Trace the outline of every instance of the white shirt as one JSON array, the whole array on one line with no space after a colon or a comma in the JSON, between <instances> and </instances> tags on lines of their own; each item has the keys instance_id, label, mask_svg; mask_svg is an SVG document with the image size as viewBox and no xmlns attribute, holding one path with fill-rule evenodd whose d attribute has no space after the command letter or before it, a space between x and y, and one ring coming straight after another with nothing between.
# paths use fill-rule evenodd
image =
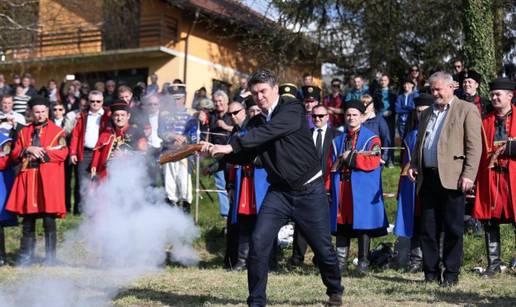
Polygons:
<instances>
[{"instance_id":1,"label":"white shirt","mask_svg":"<svg viewBox=\"0 0 516 307\"><path fill-rule=\"evenodd\" d=\"M62 127L62 123L64 119L64 117L63 117L59 119L55 118L53 120L55 125L59 126L57 127Z\"/></svg>"},{"instance_id":2,"label":"white shirt","mask_svg":"<svg viewBox=\"0 0 516 307\"><path fill-rule=\"evenodd\" d=\"M441 112L434 104L431 117L426 128L425 134L425 138L423 146L423 159L424 167L438 167L438 144L441 132L444 125L444 122L452 102L451 100L444 108Z\"/></svg>"},{"instance_id":3,"label":"white shirt","mask_svg":"<svg viewBox=\"0 0 516 307\"><path fill-rule=\"evenodd\" d=\"M99 137L99 133L100 125L101 118L104 113L104 109L100 109L96 114L90 111L88 112L85 135L84 140L84 144L85 148L93 149L95 147Z\"/></svg>"},{"instance_id":4,"label":"white shirt","mask_svg":"<svg viewBox=\"0 0 516 307\"><path fill-rule=\"evenodd\" d=\"M273 112L277 106L279 102L279 95L277 99L272 105L271 108L267 110L266 120L267 122L271 120L271 117Z\"/></svg>"},{"instance_id":5,"label":"white shirt","mask_svg":"<svg viewBox=\"0 0 516 307\"><path fill-rule=\"evenodd\" d=\"M0 114L4 114L9 117L14 117L14 119L17 124L21 124L25 125L26 123L25 117L19 113L12 111L10 113L6 114L2 112L0 112ZM11 130L16 128L17 127L12 125L8 122L4 121L0 123L0 133L5 134L3 135L9 136Z\"/></svg>"},{"instance_id":6,"label":"white shirt","mask_svg":"<svg viewBox=\"0 0 516 307\"><path fill-rule=\"evenodd\" d=\"M148 138L149 143L152 147L156 148L160 148L161 146L162 140L158 135L158 125L159 113L155 113L157 114L152 114L148 116L152 131L150 136Z\"/></svg>"},{"instance_id":7,"label":"white shirt","mask_svg":"<svg viewBox=\"0 0 516 307\"><path fill-rule=\"evenodd\" d=\"M316 143L318 132L319 129L322 129L321 133L322 137L321 141L323 142L320 144L324 144L324 142L325 134L328 126L327 124L320 128L315 127L317 126L314 126L313 135L313 141L315 146L316 144Z\"/></svg>"}]
</instances>

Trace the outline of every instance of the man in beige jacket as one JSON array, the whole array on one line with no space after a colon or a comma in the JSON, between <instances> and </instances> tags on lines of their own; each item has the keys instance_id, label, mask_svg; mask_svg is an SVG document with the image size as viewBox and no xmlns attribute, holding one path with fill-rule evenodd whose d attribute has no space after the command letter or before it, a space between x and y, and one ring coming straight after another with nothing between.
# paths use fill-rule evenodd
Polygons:
<instances>
[{"instance_id":1,"label":"man in beige jacket","mask_svg":"<svg viewBox=\"0 0 516 307\"><path fill-rule=\"evenodd\" d=\"M423 113L421 119L411 167L408 174L410 179L417 182L417 191L422 204L421 217L421 242L423 253L423 266L426 282L438 282L443 286L451 286L457 283L463 254L463 236L464 228L463 219L465 207L465 193L471 190L476 176L482 151L481 136L481 120L477 108L472 104L459 99L453 95L454 83L451 75L444 72L436 72L429 79L431 93L435 101L434 105ZM442 275L439 266L439 234L444 230L443 262L445 270Z\"/></svg>"}]
</instances>

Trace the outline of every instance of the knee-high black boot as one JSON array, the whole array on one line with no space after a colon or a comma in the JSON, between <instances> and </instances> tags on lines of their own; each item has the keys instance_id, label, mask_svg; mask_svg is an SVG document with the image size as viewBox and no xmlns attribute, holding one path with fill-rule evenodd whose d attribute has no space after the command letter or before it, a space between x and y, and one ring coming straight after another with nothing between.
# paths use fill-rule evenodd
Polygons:
<instances>
[{"instance_id":1,"label":"knee-high black boot","mask_svg":"<svg viewBox=\"0 0 516 307\"><path fill-rule=\"evenodd\" d=\"M341 274L345 274L348 272L347 265L347 261L349 253L350 242L350 238L345 236L337 236L336 241L336 250L338 263Z\"/></svg>"},{"instance_id":2,"label":"knee-high black boot","mask_svg":"<svg viewBox=\"0 0 516 307\"><path fill-rule=\"evenodd\" d=\"M239 236L238 251L238 255L237 260L235 264L232 269L234 271L241 271L246 269L247 265L247 259L249 252L249 239L243 238L243 236Z\"/></svg>"},{"instance_id":3,"label":"knee-high black boot","mask_svg":"<svg viewBox=\"0 0 516 307\"><path fill-rule=\"evenodd\" d=\"M25 216L23 220L22 231L22 236L20 244L20 249L18 261L18 265L23 266L27 266L32 264L33 256L35 248L36 237L35 236L35 221L36 223L35 217L31 216Z\"/></svg>"},{"instance_id":4,"label":"knee-high black boot","mask_svg":"<svg viewBox=\"0 0 516 307\"><path fill-rule=\"evenodd\" d=\"M5 244L5 240L4 227L2 226L0 226L0 266L2 266L6 265L6 255Z\"/></svg>"},{"instance_id":5,"label":"knee-high black boot","mask_svg":"<svg viewBox=\"0 0 516 307\"><path fill-rule=\"evenodd\" d=\"M358 238L358 263L357 272L359 273L363 273L367 272L369 268L369 264L368 257L370 249L370 239L369 235L365 234L361 234Z\"/></svg>"},{"instance_id":6,"label":"knee-high black boot","mask_svg":"<svg viewBox=\"0 0 516 307\"><path fill-rule=\"evenodd\" d=\"M419 235L415 234L411 239L410 243L410 247L409 266L407 270L407 272L412 273L416 273L422 271L422 267L423 255L420 242Z\"/></svg>"},{"instance_id":7,"label":"knee-high black boot","mask_svg":"<svg viewBox=\"0 0 516 307\"><path fill-rule=\"evenodd\" d=\"M47 265L52 266L56 264L56 245L57 241L56 226L55 217L51 216L45 216L44 219L45 241L45 250L46 254L45 263Z\"/></svg>"},{"instance_id":8,"label":"knee-high black boot","mask_svg":"<svg viewBox=\"0 0 516 307\"><path fill-rule=\"evenodd\" d=\"M489 277L501 272L501 253L500 234L500 230L498 222L494 220L491 220L486 222L484 226L485 234L485 242L487 255L488 265L483 275Z\"/></svg>"}]
</instances>

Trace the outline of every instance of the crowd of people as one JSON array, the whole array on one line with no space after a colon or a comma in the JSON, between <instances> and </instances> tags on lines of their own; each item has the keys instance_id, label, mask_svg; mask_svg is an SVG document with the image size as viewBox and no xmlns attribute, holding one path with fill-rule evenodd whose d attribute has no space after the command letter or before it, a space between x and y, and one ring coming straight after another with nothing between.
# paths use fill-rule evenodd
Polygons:
<instances>
[{"instance_id":1,"label":"crowd of people","mask_svg":"<svg viewBox=\"0 0 516 307\"><path fill-rule=\"evenodd\" d=\"M395 91L388 74L381 74L367 85L363 77L355 74L347 87L339 78L331 79L329 94L325 97L310 73L304 74L302 87L289 82L279 83L273 73L261 69L240 81L240 88L232 95L217 89L209 98L204 87L195 92L191 109L186 104L186 86L178 79L159 87L156 74L150 77L150 85L140 82L134 87L112 80L96 82L93 89L79 80L63 81L59 86L54 79L38 90L31 74L13 75L12 86L0 75L0 118L1 172L0 265L6 264L3 227L14 226L22 216L22 233L18 265L30 265L34 260L36 219L44 219L46 264L56 264L56 218L64 218L67 213L83 213L81 193L108 177L109 161L131 151L139 151L149 156L148 172L154 185L165 187L167 203L189 212L192 199L192 164L189 159L158 165L156 161L160 154L185 144L202 142L204 151L216 157L202 172L214 178L221 216L227 219L227 243L225 266L232 270L249 270L249 303L264 304L267 270L277 264L275 240L280 227L293 220L295 224L293 251L288 263L293 267L303 264L308 245L315 252L313 262L319 267L332 305L341 302L340 276L347 272L351 239L358 238L358 273L370 270L371 239L386 235L389 224L384 204L381 175L384 167L394 167L397 138L401 139L400 176L394 234L409 241L409 248L396 253L407 253L408 263L396 264L410 272L424 271L426 281L451 286L457 283L462 261L462 241L466 211L484 226L488 266L483 275L491 276L501 272L500 223L516 223L516 208L514 182L516 151L516 123L513 117L515 81L501 78L489 82L490 98L481 97L478 92L482 76L456 60L454 73L436 72L425 80L417 66L412 66ZM336 237L336 247L332 244L331 233Z\"/></svg>"}]
</instances>

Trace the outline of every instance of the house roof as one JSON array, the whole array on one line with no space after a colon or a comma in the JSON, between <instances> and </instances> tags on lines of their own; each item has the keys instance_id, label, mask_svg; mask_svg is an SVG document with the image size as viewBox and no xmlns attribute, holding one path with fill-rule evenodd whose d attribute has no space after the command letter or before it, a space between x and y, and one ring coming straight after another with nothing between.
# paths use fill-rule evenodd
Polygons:
<instances>
[{"instance_id":1,"label":"house roof","mask_svg":"<svg viewBox=\"0 0 516 307\"><path fill-rule=\"evenodd\" d=\"M265 16L246 5L242 4L240 1L230 0L191 0L175 1L167 0L171 4L183 8L193 9L194 10L198 9L201 13L225 19L237 20L248 24L252 24L256 25L261 24L267 24L272 25L272 22Z\"/></svg>"}]
</instances>

